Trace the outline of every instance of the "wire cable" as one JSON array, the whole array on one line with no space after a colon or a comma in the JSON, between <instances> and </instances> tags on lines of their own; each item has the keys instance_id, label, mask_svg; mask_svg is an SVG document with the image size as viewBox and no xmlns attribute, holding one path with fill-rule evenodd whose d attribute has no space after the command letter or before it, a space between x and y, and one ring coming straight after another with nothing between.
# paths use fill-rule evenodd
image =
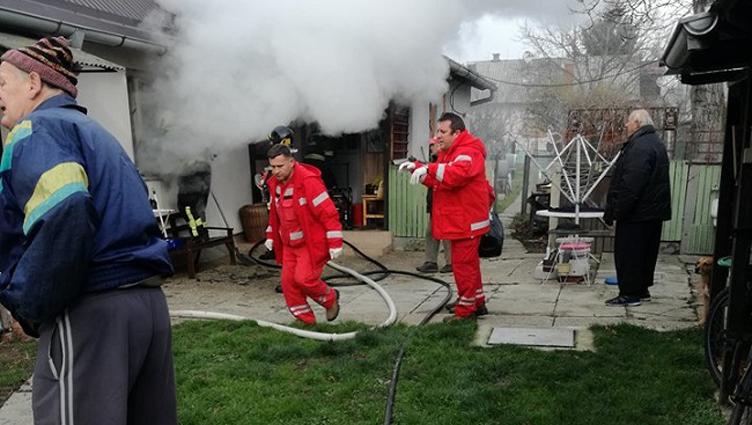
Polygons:
<instances>
[{"instance_id":1,"label":"wire cable","mask_svg":"<svg viewBox=\"0 0 752 425\"><path fill-rule=\"evenodd\" d=\"M624 75L659 62L658 60L653 60L644 63L637 66L614 74L602 76L597 78L569 83L542 84L534 83L526 83L503 80L484 75L484 77L494 82L507 85L532 88L554 88L580 86L609 79Z\"/></svg>"}]
</instances>

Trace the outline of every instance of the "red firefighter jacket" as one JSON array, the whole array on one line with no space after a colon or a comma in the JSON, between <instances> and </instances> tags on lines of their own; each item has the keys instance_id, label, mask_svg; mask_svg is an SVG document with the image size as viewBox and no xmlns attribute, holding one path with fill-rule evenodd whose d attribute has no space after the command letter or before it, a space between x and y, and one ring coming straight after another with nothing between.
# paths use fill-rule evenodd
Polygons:
<instances>
[{"instance_id":1,"label":"red firefighter jacket","mask_svg":"<svg viewBox=\"0 0 752 425\"><path fill-rule=\"evenodd\" d=\"M484 234L490 230L489 210L495 198L493 190L486 179L485 170L486 151L482 141L464 129L456 138L452 145L445 151L439 151L438 161L427 165L428 171L422 184L433 190L432 211L431 215L432 233L436 240L453 240L464 239Z\"/></svg>"},{"instance_id":2,"label":"red firefighter jacket","mask_svg":"<svg viewBox=\"0 0 752 425\"><path fill-rule=\"evenodd\" d=\"M329 249L340 248L343 243L342 225L339 221L339 214L333 202L329 197L322 180L320 171L314 167L300 163L296 163L289 181L282 187L275 177L271 177L268 181L271 203L269 218L269 224L266 230L267 239L273 240L276 262L281 265L284 245L289 244L293 246L304 243L309 251L313 266L319 266L329 260ZM288 202L292 197L292 206L298 228L291 228L280 222L278 211L286 198ZM282 235L283 230L291 233Z\"/></svg>"}]
</instances>

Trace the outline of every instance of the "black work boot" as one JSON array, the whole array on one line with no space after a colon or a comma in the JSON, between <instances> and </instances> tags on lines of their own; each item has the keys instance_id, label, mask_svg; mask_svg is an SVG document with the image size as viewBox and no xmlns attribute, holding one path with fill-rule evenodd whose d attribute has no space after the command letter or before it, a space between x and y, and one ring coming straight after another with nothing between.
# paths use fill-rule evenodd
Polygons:
<instances>
[{"instance_id":1,"label":"black work boot","mask_svg":"<svg viewBox=\"0 0 752 425\"><path fill-rule=\"evenodd\" d=\"M326 317L327 321L331 322L337 318L340 311L340 306L339 302L340 294L338 290L334 289L336 298L334 304L328 309L326 309Z\"/></svg>"},{"instance_id":2,"label":"black work boot","mask_svg":"<svg viewBox=\"0 0 752 425\"><path fill-rule=\"evenodd\" d=\"M439 271L437 263L433 262L425 262L423 265L416 267L416 270L422 273L435 273Z\"/></svg>"}]
</instances>

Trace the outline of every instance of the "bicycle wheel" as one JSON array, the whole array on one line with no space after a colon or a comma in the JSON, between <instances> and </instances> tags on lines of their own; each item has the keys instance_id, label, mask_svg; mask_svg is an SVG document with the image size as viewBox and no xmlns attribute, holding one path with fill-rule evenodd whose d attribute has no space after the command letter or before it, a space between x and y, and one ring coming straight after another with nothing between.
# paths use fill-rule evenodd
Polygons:
<instances>
[{"instance_id":1,"label":"bicycle wheel","mask_svg":"<svg viewBox=\"0 0 752 425\"><path fill-rule=\"evenodd\" d=\"M722 365L723 355L723 350L726 343L726 331L727 314L729 299L729 289L724 287L716 296L713 300L710 307L708 316L706 319L704 332L705 336L705 352L706 362L712 378L718 387L721 382L723 371Z\"/></svg>"},{"instance_id":2,"label":"bicycle wheel","mask_svg":"<svg viewBox=\"0 0 752 425\"><path fill-rule=\"evenodd\" d=\"M752 406L739 402L734 405L727 425L748 425L752 424Z\"/></svg>"}]
</instances>

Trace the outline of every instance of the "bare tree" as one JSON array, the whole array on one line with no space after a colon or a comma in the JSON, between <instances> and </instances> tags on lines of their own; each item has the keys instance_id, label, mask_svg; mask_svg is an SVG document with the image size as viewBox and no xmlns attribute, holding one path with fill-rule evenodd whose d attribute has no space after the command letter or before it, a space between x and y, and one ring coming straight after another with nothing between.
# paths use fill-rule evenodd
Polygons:
<instances>
[{"instance_id":1,"label":"bare tree","mask_svg":"<svg viewBox=\"0 0 752 425\"><path fill-rule=\"evenodd\" d=\"M579 8L573 11L584 18L582 23L572 28L537 27L523 26L523 38L532 49L532 54L536 59L531 61L529 73L537 84L530 110L539 126L552 127L560 129L565 125L568 110L582 108L622 108L637 104L655 106L661 102L659 86L656 81L661 72L657 68L657 60L667 33L675 22L677 13L688 0L582 0Z\"/></svg>"},{"instance_id":2,"label":"bare tree","mask_svg":"<svg viewBox=\"0 0 752 425\"><path fill-rule=\"evenodd\" d=\"M488 157L495 159L504 155L512 151L508 141L506 135L518 131L514 127L516 123L522 121L515 114L514 110L510 108L506 108L501 105L492 103L487 103L472 108L471 112L467 116L467 121L470 129L472 129L473 133L485 141L488 152Z\"/></svg>"}]
</instances>

